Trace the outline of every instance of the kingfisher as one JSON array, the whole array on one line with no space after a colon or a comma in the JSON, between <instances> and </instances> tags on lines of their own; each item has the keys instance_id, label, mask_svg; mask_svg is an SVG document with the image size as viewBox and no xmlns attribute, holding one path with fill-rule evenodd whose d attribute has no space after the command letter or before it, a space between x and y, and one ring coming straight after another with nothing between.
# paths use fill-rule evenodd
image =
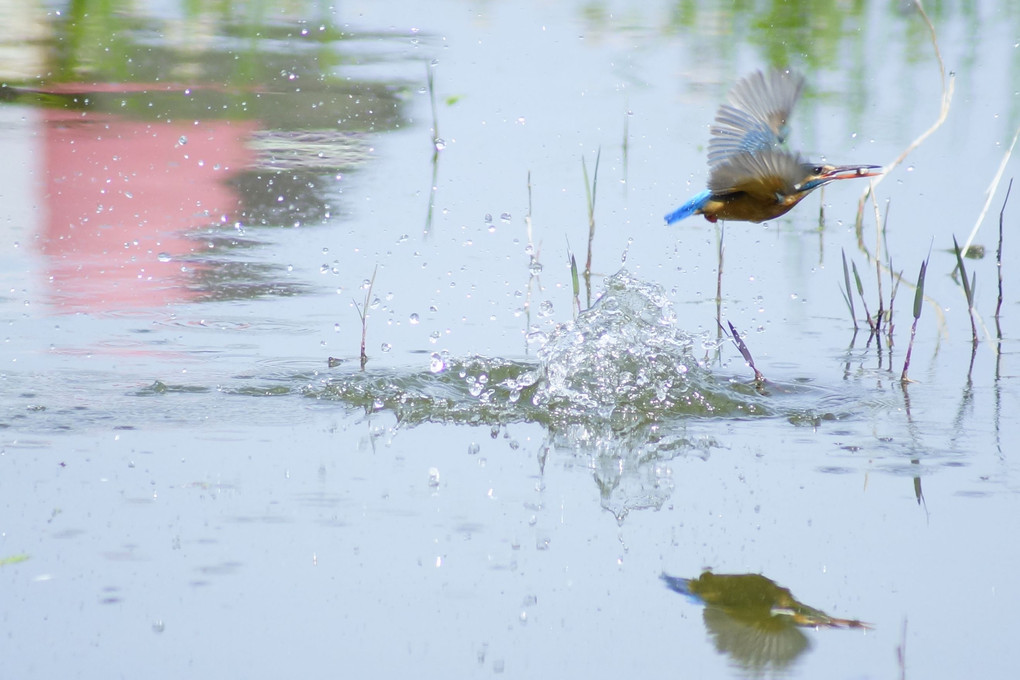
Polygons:
<instances>
[{"instance_id":1,"label":"kingfisher","mask_svg":"<svg viewBox=\"0 0 1020 680\"><path fill-rule=\"evenodd\" d=\"M782 216L815 189L832 181L881 175L881 165L832 165L810 162L783 147L788 133L787 121L804 85L804 77L788 69L754 73L740 80L729 93L729 102L720 106L710 130L708 153L709 187L664 217L668 225L695 214L702 214L710 223L722 220L761 222Z\"/></svg>"},{"instance_id":2,"label":"kingfisher","mask_svg":"<svg viewBox=\"0 0 1020 680\"><path fill-rule=\"evenodd\" d=\"M672 576L664 573L660 577L670 589L707 606L723 612L736 619L751 623L765 624L770 623L811 627L821 627L871 629L872 625L858 620L837 618L799 602L793 596L790 590L759 574L716 574L707 569L697 578L691 579Z\"/></svg>"}]
</instances>

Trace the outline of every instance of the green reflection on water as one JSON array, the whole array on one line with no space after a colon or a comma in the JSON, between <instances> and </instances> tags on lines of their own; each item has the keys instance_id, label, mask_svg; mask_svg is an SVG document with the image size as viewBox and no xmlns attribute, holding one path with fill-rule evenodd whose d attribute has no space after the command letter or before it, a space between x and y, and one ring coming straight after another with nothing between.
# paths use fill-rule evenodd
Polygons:
<instances>
[{"instance_id":1,"label":"green reflection on water","mask_svg":"<svg viewBox=\"0 0 1020 680\"><path fill-rule=\"evenodd\" d=\"M62 12L33 11L31 19L40 27L38 44L17 46L23 60L35 70L32 77L7 77L0 86L0 102L33 107L47 112L45 137L57 139L60 154L78 140L91 144L95 159L112 159L131 169L124 171L133 182L173 171L176 184L163 183L163 194L180 195L179 211L167 210L170 216L195 214L197 199L180 187L186 180L208 182L179 170L199 137L219 140L205 150L208 165L222 172L217 179L236 200L224 200L222 210L208 213L208 225L192 219L181 242L195 240L190 252L180 246L162 259L186 265L187 299L195 302L301 294L306 288L284 280L282 266L255 260L258 236L244 227L294 227L329 222L340 210L339 179L370 161L370 136L409 125L406 110L414 80L400 76L400 67L369 74L363 68L399 61L404 36L384 32L345 33L334 25L325 5L305 1L270 8L267 3L182 2L183 19L147 15L132 2L73 2ZM107 180L107 160L92 160L92 155L79 153L75 167L49 167L42 173L48 182L82 191ZM128 140L166 135L166 147L178 139L178 156L141 159ZM85 224L86 211L60 193L52 192L54 204L62 206L68 223ZM146 250L151 233L116 219L124 210L113 210L109 219L114 228L131 230ZM148 216L154 230L177 229L179 225L161 214ZM89 239L83 239L80 252L61 252L63 258L83 257ZM244 121L234 129L219 122ZM146 206L153 203L140 195L138 202ZM164 246L152 246L150 258Z\"/></svg>"}]
</instances>

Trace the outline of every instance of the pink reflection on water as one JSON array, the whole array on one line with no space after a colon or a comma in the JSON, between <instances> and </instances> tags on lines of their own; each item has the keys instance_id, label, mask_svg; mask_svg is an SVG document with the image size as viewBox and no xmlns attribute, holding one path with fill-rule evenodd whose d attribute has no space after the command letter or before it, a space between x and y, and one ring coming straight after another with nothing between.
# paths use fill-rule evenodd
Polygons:
<instances>
[{"instance_id":1,"label":"pink reflection on water","mask_svg":"<svg viewBox=\"0 0 1020 680\"><path fill-rule=\"evenodd\" d=\"M40 246L48 262L50 303L61 312L105 312L157 307L194 298L190 269L197 265L182 260L205 246L203 242L185 236L188 232L230 219L240 208L240 196L226 181L255 158L244 142L257 125L250 121L141 122L110 114L47 109L43 113L43 235Z\"/></svg>"}]
</instances>

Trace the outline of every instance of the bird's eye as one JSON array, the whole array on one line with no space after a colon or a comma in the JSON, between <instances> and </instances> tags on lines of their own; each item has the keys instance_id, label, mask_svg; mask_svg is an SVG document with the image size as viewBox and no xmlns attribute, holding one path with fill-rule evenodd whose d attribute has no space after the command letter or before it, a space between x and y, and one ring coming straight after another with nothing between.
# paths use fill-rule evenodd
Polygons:
<instances>
[{"instance_id":1,"label":"bird's eye","mask_svg":"<svg viewBox=\"0 0 1020 680\"><path fill-rule=\"evenodd\" d=\"M824 171L824 167L822 166L814 166L816 167L812 168L812 173L816 175L821 175Z\"/></svg>"}]
</instances>

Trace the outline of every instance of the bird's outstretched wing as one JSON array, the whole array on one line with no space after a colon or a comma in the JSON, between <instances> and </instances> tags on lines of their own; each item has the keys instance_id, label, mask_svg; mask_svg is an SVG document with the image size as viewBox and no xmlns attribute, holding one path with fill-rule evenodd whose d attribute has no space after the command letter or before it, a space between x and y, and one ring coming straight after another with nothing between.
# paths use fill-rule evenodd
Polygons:
<instances>
[{"instance_id":1,"label":"bird's outstretched wing","mask_svg":"<svg viewBox=\"0 0 1020 680\"><path fill-rule=\"evenodd\" d=\"M774 200L777 195L785 196L797 193L795 185L802 180L805 172L803 161L796 155L782 149L771 147L752 152L744 151L732 154L712 167L708 183L708 187L713 196L743 192L764 200Z\"/></svg>"},{"instance_id":2,"label":"bird's outstretched wing","mask_svg":"<svg viewBox=\"0 0 1020 680\"><path fill-rule=\"evenodd\" d=\"M804 77L789 70L774 70L765 74L759 71L747 76L735 85L729 96L729 103L720 106L711 133L708 152L708 164L713 167L738 154L753 152L779 147L784 141L787 133L786 123L803 87Z\"/></svg>"}]
</instances>

